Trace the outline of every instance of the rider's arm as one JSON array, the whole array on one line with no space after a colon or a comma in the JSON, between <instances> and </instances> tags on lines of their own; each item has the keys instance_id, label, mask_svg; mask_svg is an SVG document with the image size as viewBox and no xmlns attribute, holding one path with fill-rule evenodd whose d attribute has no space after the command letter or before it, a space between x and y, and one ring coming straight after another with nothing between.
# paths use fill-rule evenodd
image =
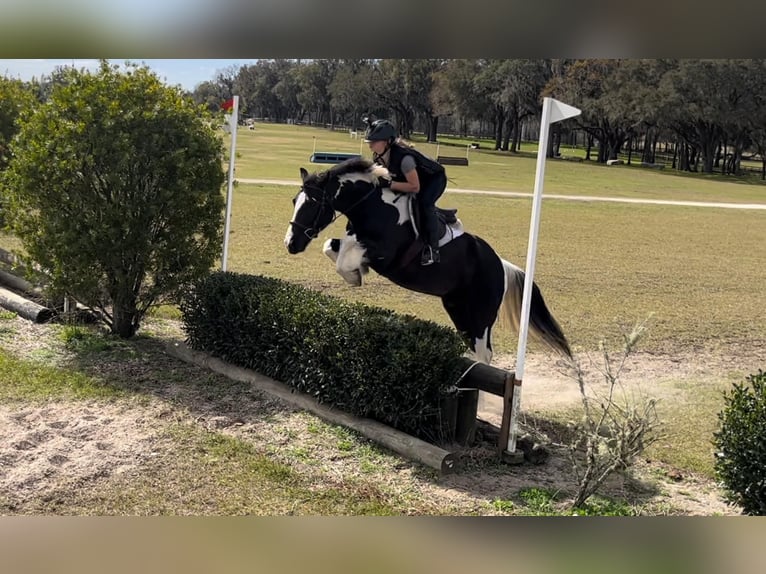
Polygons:
<instances>
[{"instance_id":1,"label":"rider's arm","mask_svg":"<svg viewBox=\"0 0 766 574\"><path fill-rule=\"evenodd\" d=\"M397 181L392 183L390 187L391 191L402 192L417 193L420 189L420 183L414 158L409 154L402 159L402 171L406 179L405 183Z\"/></svg>"}]
</instances>

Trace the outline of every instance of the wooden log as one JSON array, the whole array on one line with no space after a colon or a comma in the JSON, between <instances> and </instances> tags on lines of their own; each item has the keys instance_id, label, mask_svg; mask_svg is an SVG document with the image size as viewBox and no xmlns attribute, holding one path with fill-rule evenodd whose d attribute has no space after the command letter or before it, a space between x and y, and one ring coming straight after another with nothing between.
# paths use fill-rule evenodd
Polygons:
<instances>
[{"instance_id":1,"label":"wooden log","mask_svg":"<svg viewBox=\"0 0 766 574\"><path fill-rule=\"evenodd\" d=\"M28 293L29 295L42 296L42 291L24 279L6 271L0 269L0 283L8 286L17 291Z\"/></svg>"},{"instance_id":2,"label":"wooden log","mask_svg":"<svg viewBox=\"0 0 766 574\"><path fill-rule=\"evenodd\" d=\"M507 378L513 378L515 373L484 364L476 362L468 358L461 359L465 374L457 386L462 389L468 389L475 388L497 396L504 396L505 390L505 382Z\"/></svg>"},{"instance_id":3,"label":"wooden log","mask_svg":"<svg viewBox=\"0 0 766 574\"><path fill-rule=\"evenodd\" d=\"M457 458L453 453L376 421L354 416L320 403L314 398L299 392L282 383L250 370L235 366L202 352L194 350L181 342L165 344L165 352L179 359L204 367L238 381L251 383L255 388L277 397L294 406L311 412L330 422L348 427L403 456L435 469L445 475L457 470Z\"/></svg>"},{"instance_id":4,"label":"wooden log","mask_svg":"<svg viewBox=\"0 0 766 574\"><path fill-rule=\"evenodd\" d=\"M455 441L462 446L471 446L475 441L479 394L479 389L467 389L459 391L457 407L455 431Z\"/></svg>"},{"instance_id":5,"label":"wooden log","mask_svg":"<svg viewBox=\"0 0 766 574\"><path fill-rule=\"evenodd\" d=\"M36 323L41 323L47 321L53 317L54 313L52 310L22 297L11 291L4 288L0 287L0 306L15 312L20 316Z\"/></svg>"}]
</instances>

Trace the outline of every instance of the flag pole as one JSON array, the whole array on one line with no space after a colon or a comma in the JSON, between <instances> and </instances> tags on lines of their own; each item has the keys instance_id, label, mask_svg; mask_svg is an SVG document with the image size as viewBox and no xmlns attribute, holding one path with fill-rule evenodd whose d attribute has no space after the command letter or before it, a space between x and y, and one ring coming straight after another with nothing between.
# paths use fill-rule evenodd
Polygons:
<instances>
[{"instance_id":1,"label":"flag pole","mask_svg":"<svg viewBox=\"0 0 766 574\"><path fill-rule=\"evenodd\" d=\"M222 271L227 271L227 264L229 240L231 221L231 209L233 190L234 172L236 149L236 143L238 119L238 110L239 96L235 95L233 98L233 104L231 116L229 120L229 126L231 135L230 158L228 176L228 185L224 233L222 261Z\"/></svg>"},{"instance_id":2,"label":"flag pole","mask_svg":"<svg viewBox=\"0 0 766 574\"><path fill-rule=\"evenodd\" d=\"M507 452L512 453L516 451L517 420L520 407L521 386L524 377L525 355L529 325L532 289L534 277L537 244L546 160L550 128L551 124L579 115L582 111L550 97L545 97L543 101L534 192L529 234L519 331L519 340L517 350L517 359L512 382L513 386L510 405L503 405L506 409L510 406L510 420L508 430Z\"/></svg>"}]
</instances>

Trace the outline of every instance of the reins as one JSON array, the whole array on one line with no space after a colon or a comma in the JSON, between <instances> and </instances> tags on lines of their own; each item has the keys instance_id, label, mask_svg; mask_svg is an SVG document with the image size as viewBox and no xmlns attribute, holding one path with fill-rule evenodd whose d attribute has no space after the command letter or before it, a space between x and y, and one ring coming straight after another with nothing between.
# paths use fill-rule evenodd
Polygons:
<instances>
[{"instance_id":1,"label":"reins","mask_svg":"<svg viewBox=\"0 0 766 574\"><path fill-rule=\"evenodd\" d=\"M346 215L363 202L373 193L379 188L374 184L372 189L345 211L337 210L333 207L331 202L327 200L325 189L318 186L309 186L303 185L302 189L312 189L321 193L321 208L327 205L332 209L334 214L332 218L325 227L329 226L334 222L342 215ZM316 229L316 225L322 212L321 209L311 226L306 225L293 220L290 221L290 224L295 225L303 229L305 234L312 239L318 237L319 230ZM307 194L306 197L311 201L320 202Z\"/></svg>"}]
</instances>

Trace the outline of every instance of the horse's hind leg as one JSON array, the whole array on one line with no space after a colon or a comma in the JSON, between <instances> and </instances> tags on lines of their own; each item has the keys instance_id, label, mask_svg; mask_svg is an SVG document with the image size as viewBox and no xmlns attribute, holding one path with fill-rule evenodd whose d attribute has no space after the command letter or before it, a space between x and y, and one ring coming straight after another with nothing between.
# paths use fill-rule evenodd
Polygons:
<instances>
[{"instance_id":1,"label":"horse's hind leg","mask_svg":"<svg viewBox=\"0 0 766 574\"><path fill-rule=\"evenodd\" d=\"M488 294L483 297L481 293L475 293L466 289L458 292L449 293L442 298L443 305L453 322L457 330L468 339L469 346L478 361L486 364L490 364L493 354L491 342L491 331L497 315L497 309L499 302L493 308L493 298L487 300Z\"/></svg>"}]
</instances>

